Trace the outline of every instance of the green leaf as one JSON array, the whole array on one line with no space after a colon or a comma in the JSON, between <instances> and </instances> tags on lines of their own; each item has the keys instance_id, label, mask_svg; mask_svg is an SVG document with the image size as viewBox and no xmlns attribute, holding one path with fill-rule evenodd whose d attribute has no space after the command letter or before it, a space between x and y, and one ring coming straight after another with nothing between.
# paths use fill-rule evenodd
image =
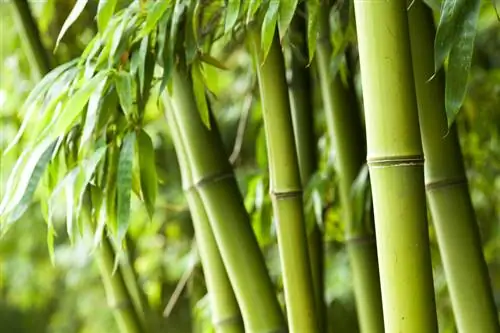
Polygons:
<instances>
[{"instance_id":1,"label":"green leaf","mask_svg":"<svg viewBox=\"0 0 500 333\"><path fill-rule=\"evenodd\" d=\"M88 103L87 112L85 116L85 120L82 134L80 140L80 144L79 149L80 153L86 143L91 137L96 125L97 121L98 112L102 96L107 86L107 77L102 81L101 81L90 97Z\"/></svg>"},{"instance_id":2,"label":"green leaf","mask_svg":"<svg viewBox=\"0 0 500 333\"><path fill-rule=\"evenodd\" d=\"M155 2L148 14L145 24L138 38L141 38L147 35L156 27L157 23L162 17L169 7L170 8L172 5L172 0L164 0Z\"/></svg>"},{"instance_id":3,"label":"green leaf","mask_svg":"<svg viewBox=\"0 0 500 333\"><path fill-rule=\"evenodd\" d=\"M255 16L255 15L260 7L261 3L261 0L250 0L250 2L247 13L246 23L247 25L252 21Z\"/></svg>"},{"instance_id":4,"label":"green leaf","mask_svg":"<svg viewBox=\"0 0 500 333\"><path fill-rule=\"evenodd\" d=\"M113 65L114 60L117 55L117 52L121 42L126 26L131 22L129 22L131 14L130 10L126 10L124 14L121 22L115 30L111 39L111 46L110 51L108 57L108 62ZM117 57L121 56L119 53Z\"/></svg>"},{"instance_id":5,"label":"green leaf","mask_svg":"<svg viewBox=\"0 0 500 333\"><path fill-rule=\"evenodd\" d=\"M279 16L279 20L278 24L280 36L280 39L283 39L290 25L297 8L298 0L289 0L287 1L280 1Z\"/></svg>"},{"instance_id":6,"label":"green leaf","mask_svg":"<svg viewBox=\"0 0 500 333\"><path fill-rule=\"evenodd\" d=\"M445 106L449 127L453 123L466 95L468 76L471 64L478 17L480 8L480 0L445 0L442 5L441 15L436 34L435 45L435 73L439 70L448 56L448 66L446 76Z\"/></svg>"},{"instance_id":7,"label":"green leaf","mask_svg":"<svg viewBox=\"0 0 500 333\"><path fill-rule=\"evenodd\" d=\"M56 50L62 38L71 26L78 18L83 11L85 7L87 4L88 0L77 0L75 5L70 13L68 17L65 21L57 38L57 39L55 47Z\"/></svg>"},{"instance_id":8,"label":"green leaf","mask_svg":"<svg viewBox=\"0 0 500 333\"><path fill-rule=\"evenodd\" d=\"M204 124L210 129L210 120L208 107L206 99L205 90L204 77L202 71L201 63L197 60L192 67L192 71L193 90L198 111Z\"/></svg>"},{"instance_id":9,"label":"green leaf","mask_svg":"<svg viewBox=\"0 0 500 333\"><path fill-rule=\"evenodd\" d=\"M11 213L7 221L7 225L2 225L3 229L10 225L19 219L29 207L40 180L52 156L55 145L53 141L46 140L39 145L34 149L27 162L16 187L16 191L10 203L5 205L5 209L0 209L0 215ZM4 206L3 202L1 206Z\"/></svg>"},{"instance_id":10,"label":"green leaf","mask_svg":"<svg viewBox=\"0 0 500 333\"><path fill-rule=\"evenodd\" d=\"M128 228L130 217L131 192L132 190L132 170L134 153L134 149L136 138L135 132L131 132L126 135L123 141L120 152L117 174L117 208L118 230L118 243L121 243L125 235Z\"/></svg>"},{"instance_id":11,"label":"green leaf","mask_svg":"<svg viewBox=\"0 0 500 333\"><path fill-rule=\"evenodd\" d=\"M156 168L154 147L151 139L147 133L143 130L141 130L138 135L137 139L139 156L140 178L141 189L143 197L150 219L152 219L158 190L158 182Z\"/></svg>"},{"instance_id":12,"label":"green leaf","mask_svg":"<svg viewBox=\"0 0 500 333\"><path fill-rule=\"evenodd\" d=\"M57 120L50 130L50 138L54 139L61 135L65 134L68 129L81 113L93 92L95 91L101 81L106 77L107 73L105 72L100 72L95 77L88 81L69 99Z\"/></svg>"},{"instance_id":13,"label":"green leaf","mask_svg":"<svg viewBox=\"0 0 500 333\"><path fill-rule=\"evenodd\" d=\"M234 26L237 21L239 15L240 5L241 0L228 0L226 11L225 24L225 33L227 33L232 30Z\"/></svg>"},{"instance_id":14,"label":"green leaf","mask_svg":"<svg viewBox=\"0 0 500 333\"><path fill-rule=\"evenodd\" d=\"M318 28L319 20L318 16L320 9L320 3L316 0L307 2L307 7L308 12L307 19L307 35L308 45L309 61L311 64L315 54L318 37Z\"/></svg>"},{"instance_id":15,"label":"green leaf","mask_svg":"<svg viewBox=\"0 0 500 333\"><path fill-rule=\"evenodd\" d=\"M222 62L217 59L213 57L209 54L202 54L201 53L200 58L201 61L211 65L219 69L226 70L228 70L228 67L223 64Z\"/></svg>"},{"instance_id":16,"label":"green leaf","mask_svg":"<svg viewBox=\"0 0 500 333\"><path fill-rule=\"evenodd\" d=\"M276 28L277 21L279 9L279 1L271 1L268 9L265 15L262 26L261 33L261 62L264 62L271 47Z\"/></svg>"},{"instance_id":17,"label":"green leaf","mask_svg":"<svg viewBox=\"0 0 500 333\"><path fill-rule=\"evenodd\" d=\"M348 232L353 233L357 232L362 231L363 225L363 218L365 214L365 203L367 199L367 193L369 189L369 171L366 163L361 169L358 174L352 185L350 194L351 198L351 206L353 211L351 225L352 230L348 230Z\"/></svg>"},{"instance_id":18,"label":"green leaf","mask_svg":"<svg viewBox=\"0 0 500 333\"><path fill-rule=\"evenodd\" d=\"M131 115L133 111L133 78L131 74L124 71L119 71L115 76L115 84L121 107L127 116Z\"/></svg>"},{"instance_id":19,"label":"green leaf","mask_svg":"<svg viewBox=\"0 0 500 333\"><path fill-rule=\"evenodd\" d=\"M99 2L97 10L97 22L99 31L102 33L105 29L109 21L115 10L116 4L117 4L117 0L99 0Z\"/></svg>"}]
</instances>

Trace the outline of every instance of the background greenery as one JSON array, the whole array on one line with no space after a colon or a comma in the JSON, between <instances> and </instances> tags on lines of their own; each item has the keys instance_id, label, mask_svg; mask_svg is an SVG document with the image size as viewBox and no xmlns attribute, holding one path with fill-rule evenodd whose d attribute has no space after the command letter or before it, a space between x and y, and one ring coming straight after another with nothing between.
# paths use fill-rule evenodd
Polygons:
<instances>
[{"instance_id":1,"label":"background greenery","mask_svg":"<svg viewBox=\"0 0 500 333\"><path fill-rule=\"evenodd\" d=\"M2 332L117 332L117 328L107 304L96 264L92 258L92 237L77 239L72 245L67 236L63 213L56 220L55 264L51 263L47 246L47 230L39 205L35 204L0 241L0 327ZM193 245L193 231L186 202L182 191L178 164L162 115L153 103L149 106L147 131L153 139L156 150L157 167L161 184L153 220L149 221L144 206L134 201L130 230L131 259L152 307L161 313L169 302L175 305L169 316L160 322L165 332L211 332L210 317L203 277ZM471 193L484 243L484 250L494 286L497 308L500 308L500 60L500 26L491 6L481 12L468 94L458 122ZM224 62L235 71L222 71L207 66L210 88L218 97L213 106L228 154L232 155L240 186L245 196L247 209L251 212L253 226L260 244L264 250L272 278L280 286L280 269L275 242L275 232L271 223L266 154L260 104L252 95L255 88L255 74L251 69L251 60L246 52L235 51ZM320 169L308 188L306 214L321 214L326 238L326 300L339 332L350 332L356 319L348 258L343 245L343 226L341 221L333 160L321 106L318 102L315 128L318 139ZM21 151L17 146L10 154L2 154L15 135L22 121L19 109L27 95L40 78L31 70L9 3L1 2L0 7L0 167L0 198L4 192L6 179ZM52 50L61 27L73 6L73 1L48 0L30 2L46 47ZM90 5L67 33L55 54L58 63L68 61L81 53L98 28L93 20L96 5ZM454 332L454 322L436 242L431 226L432 251L441 332ZM248 123L242 136L238 132L239 125L248 115ZM182 286L180 295L174 291Z\"/></svg>"}]
</instances>

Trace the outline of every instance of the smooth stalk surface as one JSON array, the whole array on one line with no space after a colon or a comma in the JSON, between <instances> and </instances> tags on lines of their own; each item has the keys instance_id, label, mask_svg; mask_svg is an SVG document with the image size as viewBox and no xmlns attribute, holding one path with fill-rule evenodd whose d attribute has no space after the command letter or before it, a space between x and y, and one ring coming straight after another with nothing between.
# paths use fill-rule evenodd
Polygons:
<instances>
[{"instance_id":1,"label":"smooth stalk surface","mask_svg":"<svg viewBox=\"0 0 500 333\"><path fill-rule=\"evenodd\" d=\"M437 332L437 322L428 234L427 214L424 181L423 153L419 129L418 114L412 67L407 14L407 2L402 0L376 1L354 0L363 90L368 148L368 162L370 171L375 218L376 234L383 306L385 333L430 333Z\"/></svg>"},{"instance_id":2,"label":"smooth stalk surface","mask_svg":"<svg viewBox=\"0 0 500 333\"><path fill-rule=\"evenodd\" d=\"M346 228L346 241L353 278L357 312L361 332L371 333L384 332L382 305L377 258L377 249L373 233L362 221L354 221L354 208L352 204L352 185L361 169L366 155L361 117L353 86L345 86L338 73L332 77L330 67L332 48L329 38L330 32L329 21L329 6L326 1L319 15L320 22L319 27L320 38L317 48L317 62L319 71L320 83L327 122L328 133L336 156L336 170L339 176L339 188L343 217Z\"/></svg>"},{"instance_id":3,"label":"smooth stalk surface","mask_svg":"<svg viewBox=\"0 0 500 333\"><path fill-rule=\"evenodd\" d=\"M289 86L291 112L299 167L301 180L303 186L307 185L312 175L317 169L316 139L314 131L312 79L307 64L307 51L306 30L307 32L306 20L301 16L296 14L292 20L290 32L297 49L292 49L291 64L291 70L292 74ZM309 257L314 290L315 293L316 311L321 331L325 331L326 327L324 292L324 256L323 235L317 223L314 223L311 230L308 230L308 241ZM301 8L305 7L303 2Z\"/></svg>"},{"instance_id":4,"label":"smooth stalk surface","mask_svg":"<svg viewBox=\"0 0 500 333\"><path fill-rule=\"evenodd\" d=\"M200 195L226 269L243 317L246 333L286 332L286 324L265 264L264 258L252 229L234 174L224 150L223 144L213 122L211 131L203 124L197 109L191 82L184 66L179 64L173 74L173 112L186 152L186 156L192 172L194 186Z\"/></svg>"},{"instance_id":5,"label":"smooth stalk surface","mask_svg":"<svg viewBox=\"0 0 500 333\"><path fill-rule=\"evenodd\" d=\"M263 64L259 61L260 47L260 40L257 34L253 34L254 49L253 50L263 107L263 115L266 138L270 177L270 190L276 227L289 325L291 333L318 332L319 323L315 310L315 300L310 266L302 197L302 188L295 144L285 72L284 62L278 35L276 32L269 53Z\"/></svg>"},{"instance_id":6,"label":"smooth stalk surface","mask_svg":"<svg viewBox=\"0 0 500 333\"><path fill-rule=\"evenodd\" d=\"M243 333L244 329L242 320L238 305L212 231L210 225L209 220L199 194L193 186L191 169L186 156L186 150L180 136L178 126L171 110L170 101L164 98L167 120L176 152L181 172L182 181L192 218L196 241L206 283L211 306L212 322L216 333Z\"/></svg>"},{"instance_id":7,"label":"smooth stalk surface","mask_svg":"<svg viewBox=\"0 0 500 333\"><path fill-rule=\"evenodd\" d=\"M409 19L413 58L413 62L424 152L426 157L425 168L425 175L428 200L436 232L455 317L459 332L476 332L489 333L500 332L500 328L487 267L482 251L480 235L468 189L467 182L456 126L454 125L448 130L446 115L444 111L444 79L441 71L429 83L428 81L434 72L433 52L435 29L432 12L422 1L416 0L409 11Z\"/></svg>"}]
</instances>

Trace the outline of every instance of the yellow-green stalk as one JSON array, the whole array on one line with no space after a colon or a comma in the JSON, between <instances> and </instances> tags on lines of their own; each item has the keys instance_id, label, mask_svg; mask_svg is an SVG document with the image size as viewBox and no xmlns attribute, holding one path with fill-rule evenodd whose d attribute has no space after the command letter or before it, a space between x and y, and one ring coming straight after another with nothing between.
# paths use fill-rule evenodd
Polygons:
<instances>
[{"instance_id":1,"label":"yellow-green stalk","mask_svg":"<svg viewBox=\"0 0 500 333\"><path fill-rule=\"evenodd\" d=\"M424 177L424 163L418 118L408 27L407 2L402 0L374 1L354 0L366 123L368 160L373 198L385 331L389 333L437 333L437 322L429 244Z\"/></svg>"},{"instance_id":2,"label":"yellow-green stalk","mask_svg":"<svg viewBox=\"0 0 500 333\"><path fill-rule=\"evenodd\" d=\"M432 11L420 0L416 0L409 10L410 33L413 55L413 64L417 96L419 107L420 126L425 157L425 177L428 200L436 232L455 318L459 332L476 332L489 333L500 332L499 322L486 263L483 255L479 231L470 197L456 126L454 125L448 130L447 118L444 109L444 74L440 72L429 82L434 72L434 63L433 52L435 29Z\"/></svg>"}]
</instances>

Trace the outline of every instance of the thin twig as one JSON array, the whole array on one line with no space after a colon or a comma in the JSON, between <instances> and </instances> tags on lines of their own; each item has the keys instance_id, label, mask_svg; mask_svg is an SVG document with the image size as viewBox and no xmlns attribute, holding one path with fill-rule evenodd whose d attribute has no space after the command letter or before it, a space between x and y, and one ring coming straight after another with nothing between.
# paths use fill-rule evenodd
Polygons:
<instances>
[{"instance_id":1,"label":"thin twig","mask_svg":"<svg viewBox=\"0 0 500 333\"><path fill-rule=\"evenodd\" d=\"M240 154L243 143L243 140L248 121L248 119L253 102L253 96L250 94L247 98L241 115L239 121L236 138L232 152L229 158L230 164L234 165L238 158Z\"/></svg>"}]
</instances>

